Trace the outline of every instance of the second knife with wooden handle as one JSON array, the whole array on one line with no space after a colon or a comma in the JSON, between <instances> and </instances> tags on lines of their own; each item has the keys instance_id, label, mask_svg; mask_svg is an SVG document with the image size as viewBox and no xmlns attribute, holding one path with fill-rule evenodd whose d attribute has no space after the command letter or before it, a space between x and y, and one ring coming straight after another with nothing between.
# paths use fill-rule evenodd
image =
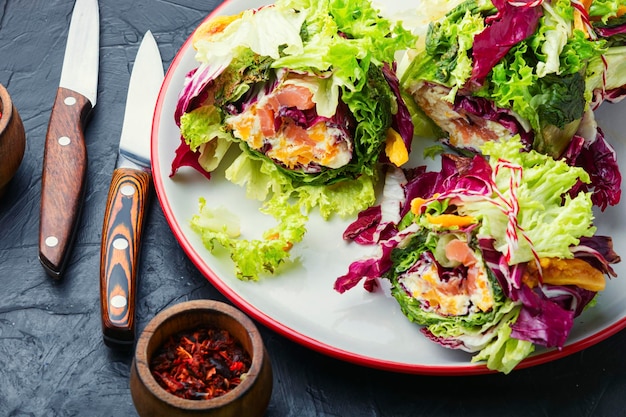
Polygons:
<instances>
[{"instance_id":1,"label":"second knife with wooden handle","mask_svg":"<svg viewBox=\"0 0 626 417\"><path fill-rule=\"evenodd\" d=\"M152 33L148 31L145 35L139 48L131 74L119 150L119 155L109 190L103 224L101 255L100 284L102 324L104 342L109 346L115 348L132 348L135 340L135 299L137 284L137 276L144 219L150 197L151 183L150 146L152 122L155 105L164 75L162 62L158 47Z\"/></svg>"}]
</instances>

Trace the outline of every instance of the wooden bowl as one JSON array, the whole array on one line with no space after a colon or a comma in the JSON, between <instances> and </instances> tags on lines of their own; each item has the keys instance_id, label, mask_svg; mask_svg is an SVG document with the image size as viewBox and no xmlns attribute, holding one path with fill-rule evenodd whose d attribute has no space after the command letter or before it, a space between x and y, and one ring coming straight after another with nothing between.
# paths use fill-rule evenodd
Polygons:
<instances>
[{"instance_id":1,"label":"wooden bowl","mask_svg":"<svg viewBox=\"0 0 626 417\"><path fill-rule=\"evenodd\" d=\"M153 318L143 331L138 340L130 375L130 391L136 410L141 417L179 417L186 416L221 417L260 417L264 415L270 400L273 384L273 375L270 360L258 330L252 321L241 311L225 303L208 300L196 300L181 303L165 310ZM206 400L194 400L184 399L168 392L160 386L151 373L150 362L155 351L173 335L182 331L195 329L199 327L205 327L227 330L241 345L251 358L252 362L246 377L238 386L221 396Z\"/></svg>"},{"instance_id":2,"label":"wooden bowl","mask_svg":"<svg viewBox=\"0 0 626 417\"><path fill-rule=\"evenodd\" d=\"M5 87L0 84L0 197L2 197L8 184L18 169L22 161L25 149L25 133L22 121L17 110L13 105L11 98Z\"/></svg>"}]
</instances>

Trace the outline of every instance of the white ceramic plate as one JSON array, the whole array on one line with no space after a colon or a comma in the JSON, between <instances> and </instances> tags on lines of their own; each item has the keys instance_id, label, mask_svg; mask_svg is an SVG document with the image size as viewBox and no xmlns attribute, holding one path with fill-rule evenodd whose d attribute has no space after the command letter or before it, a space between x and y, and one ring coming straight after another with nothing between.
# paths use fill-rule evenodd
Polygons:
<instances>
[{"instance_id":1,"label":"white ceramic plate","mask_svg":"<svg viewBox=\"0 0 626 417\"><path fill-rule=\"evenodd\" d=\"M198 199L203 196L211 207L222 205L239 214L246 237L256 237L274 221L258 212L259 204L245 198L243 189L226 181L222 171L214 172L210 182L194 171L182 169L175 177L170 177L171 163L179 141L179 131L174 122L173 114L185 74L197 66L193 50L188 39L175 58L167 73L158 101L154 119L152 143L153 172L156 191L169 225L189 258L216 288L246 313L271 329L312 349L337 358L370 367L411 373L444 375L477 374L490 372L483 365L470 363L470 354L439 347L422 336L418 327L406 320L386 287L370 294L359 286L342 295L332 290L335 279L346 272L349 264L365 252L362 248L343 242L341 234L350 221L337 219L326 222L311 214L306 237L292 252L299 260L276 276L266 277L257 282L242 282L235 277L233 264L228 256L213 256L203 245L199 237L189 228L189 221L198 209ZM526 367L557 359L590 346L612 335L626 326L626 273L624 263L615 268L621 277L609 282L606 291L600 294L596 307L588 310L577 321L567 344L562 350L539 350L518 367ZM626 147L620 132L626 131L625 105L605 105L598 114L600 124L620 155L621 166L626 167ZM624 207L612 207L596 216L600 233L613 235L617 252L626 255L626 225L618 214ZM214 14L228 15L266 4L268 0L229 0L220 6ZM393 12L410 8L401 0L386 0L386 7Z\"/></svg>"}]
</instances>

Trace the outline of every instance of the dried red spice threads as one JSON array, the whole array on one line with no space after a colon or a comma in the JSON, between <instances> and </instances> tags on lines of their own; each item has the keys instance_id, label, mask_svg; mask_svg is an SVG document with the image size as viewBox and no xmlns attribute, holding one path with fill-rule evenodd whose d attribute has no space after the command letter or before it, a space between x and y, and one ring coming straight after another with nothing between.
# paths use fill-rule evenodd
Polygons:
<instances>
[{"instance_id":1,"label":"dried red spice threads","mask_svg":"<svg viewBox=\"0 0 626 417\"><path fill-rule=\"evenodd\" d=\"M174 335L156 351L151 361L150 368L153 375L162 387L170 393L182 398L196 400L203 400L218 397L228 392L238 385L244 378L251 365L251 358L228 331L209 328L199 328L194 330L181 332Z\"/></svg>"}]
</instances>

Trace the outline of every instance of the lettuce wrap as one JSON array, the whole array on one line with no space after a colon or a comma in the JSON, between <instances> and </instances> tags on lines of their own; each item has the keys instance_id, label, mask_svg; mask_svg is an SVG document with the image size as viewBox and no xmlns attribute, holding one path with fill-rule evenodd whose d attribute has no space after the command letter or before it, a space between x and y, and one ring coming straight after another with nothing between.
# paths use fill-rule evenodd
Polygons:
<instances>
[{"instance_id":1,"label":"lettuce wrap","mask_svg":"<svg viewBox=\"0 0 626 417\"><path fill-rule=\"evenodd\" d=\"M616 276L611 265L620 261L609 237L596 235L590 193L579 190L576 184L590 182L590 177L584 170L535 151L521 152L523 145L519 135L507 140L486 142L480 149L481 154L473 156L443 155L441 171L427 171L425 167L389 170L381 204L363 211L344 233L345 239L375 248L372 256L353 261L346 274L336 279L335 290L342 293L362 282L367 290L373 290L380 279L389 280L391 293L408 319L421 326L422 333L431 340L447 348L464 350L473 354L472 362L484 362L489 369L509 373L538 346L549 348L563 348L576 317L595 302L596 294L605 288L607 277Z\"/></svg>"},{"instance_id":2,"label":"lettuce wrap","mask_svg":"<svg viewBox=\"0 0 626 417\"><path fill-rule=\"evenodd\" d=\"M262 272L273 273L280 264L288 260L290 248L304 237L308 213L316 206L324 219L333 215L350 216L375 203L375 189L381 164L403 165L408 159L413 135L413 124L395 72L395 53L415 43L415 37L400 25L381 16L368 0L339 1L279 0L275 4L231 16L217 16L202 24L193 35L193 45L199 65L186 76L175 113L175 120L180 128L181 142L172 164L172 176L183 166L191 166L209 178L229 153L236 153L226 170L226 179L245 188L247 197L263 202L262 211L278 220L278 226L267 231L262 238L251 241L240 239L238 226L226 227L225 213L200 202L199 214L192 219L192 225L210 250L217 244L228 250L237 267L237 276L242 279L257 279Z\"/></svg>"},{"instance_id":3,"label":"lettuce wrap","mask_svg":"<svg viewBox=\"0 0 626 417\"><path fill-rule=\"evenodd\" d=\"M421 110L441 128L446 143L456 148L476 150L486 141L519 135L526 150L533 149L556 158L567 157L571 164L587 167L592 178L586 189L593 191L593 203L603 209L619 202L621 195L621 177L614 151L595 120L593 111L604 101L620 101L626 92L626 34L626 8L622 0L540 0L534 1L468 0L461 3L451 1L448 13L430 22L423 41L408 55L400 76L402 85L411 91Z\"/></svg>"}]
</instances>

